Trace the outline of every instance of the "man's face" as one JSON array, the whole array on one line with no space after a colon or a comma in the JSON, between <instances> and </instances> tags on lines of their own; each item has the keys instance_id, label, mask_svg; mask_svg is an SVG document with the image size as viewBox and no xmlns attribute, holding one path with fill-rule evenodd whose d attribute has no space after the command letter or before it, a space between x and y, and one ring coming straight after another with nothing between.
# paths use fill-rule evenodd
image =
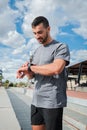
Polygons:
<instances>
[{"instance_id":1,"label":"man's face","mask_svg":"<svg viewBox=\"0 0 87 130\"><path fill-rule=\"evenodd\" d=\"M32 28L34 34L36 39L37 39L39 43L44 44L46 43L49 35L50 27L45 28L43 25L43 23L42 23L38 25L37 26Z\"/></svg>"}]
</instances>

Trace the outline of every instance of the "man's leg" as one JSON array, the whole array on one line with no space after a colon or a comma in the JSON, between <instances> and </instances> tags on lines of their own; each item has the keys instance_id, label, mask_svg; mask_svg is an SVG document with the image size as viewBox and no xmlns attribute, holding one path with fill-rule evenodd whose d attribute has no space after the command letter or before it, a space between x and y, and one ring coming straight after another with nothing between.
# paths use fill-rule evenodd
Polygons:
<instances>
[{"instance_id":1,"label":"man's leg","mask_svg":"<svg viewBox=\"0 0 87 130\"><path fill-rule=\"evenodd\" d=\"M46 127L46 130L62 130L62 120L63 112L63 108L56 108L52 109L43 109L43 114L44 118L46 125L45 123Z\"/></svg>"},{"instance_id":2,"label":"man's leg","mask_svg":"<svg viewBox=\"0 0 87 130\"><path fill-rule=\"evenodd\" d=\"M46 130L45 127L45 125L32 125L32 130Z\"/></svg>"},{"instance_id":3,"label":"man's leg","mask_svg":"<svg viewBox=\"0 0 87 130\"><path fill-rule=\"evenodd\" d=\"M40 112L39 108L35 107L36 106L31 105L31 120L32 130L45 130L45 125L44 120Z\"/></svg>"}]
</instances>

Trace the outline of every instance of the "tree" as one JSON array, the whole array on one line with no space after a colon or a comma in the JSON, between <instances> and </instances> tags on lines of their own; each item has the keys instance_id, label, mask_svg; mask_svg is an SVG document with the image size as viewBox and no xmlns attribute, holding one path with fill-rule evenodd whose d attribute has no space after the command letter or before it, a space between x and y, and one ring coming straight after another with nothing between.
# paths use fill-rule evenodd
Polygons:
<instances>
[{"instance_id":1,"label":"tree","mask_svg":"<svg viewBox=\"0 0 87 130\"><path fill-rule=\"evenodd\" d=\"M9 84L9 80L6 80L4 83L4 87L7 88L8 88Z\"/></svg>"}]
</instances>

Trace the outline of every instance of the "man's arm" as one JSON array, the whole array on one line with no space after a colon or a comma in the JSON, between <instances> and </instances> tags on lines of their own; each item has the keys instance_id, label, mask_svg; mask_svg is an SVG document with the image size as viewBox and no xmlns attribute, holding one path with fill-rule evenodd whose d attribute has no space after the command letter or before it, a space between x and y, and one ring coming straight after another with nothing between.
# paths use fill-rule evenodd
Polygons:
<instances>
[{"instance_id":1,"label":"man's arm","mask_svg":"<svg viewBox=\"0 0 87 130\"><path fill-rule=\"evenodd\" d=\"M24 78L24 76L26 76L30 79L32 79L34 76L34 72L30 71L29 72L28 65L29 63L28 62L24 64L18 69L17 74L17 76L15 77L20 78Z\"/></svg>"},{"instance_id":2,"label":"man's arm","mask_svg":"<svg viewBox=\"0 0 87 130\"><path fill-rule=\"evenodd\" d=\"M36 73L43 75L48 76L59 74L62 72L66 64L66 61L62 59L55 59L54 62L46 65L37 66L36 64L36 66L32 66L30 67L33 72Z\"/></svg>"}]
</instances>

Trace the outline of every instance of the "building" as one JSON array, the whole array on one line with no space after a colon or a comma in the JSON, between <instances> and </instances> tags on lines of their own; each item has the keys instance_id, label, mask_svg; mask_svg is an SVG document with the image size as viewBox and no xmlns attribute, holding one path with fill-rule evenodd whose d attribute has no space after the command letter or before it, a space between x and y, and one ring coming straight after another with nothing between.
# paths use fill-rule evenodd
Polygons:
<instances>
[{"instance_id":1,"label":"building","mask_svg":"<svg viewBox=\"0 0 87 130\"><path fill-rule=\"evenodd\" d=\"M78 87L85 88L83 87L87 88L87 60L84 60L84 61L70 65L67 67L68 72L67 70L68 73L68 81L69 85L68 83L69 87L68 85L69 89L71 86L71 89L75 88L76 90L76 86L78 89Z\"/></svg>"}]
</instances>

